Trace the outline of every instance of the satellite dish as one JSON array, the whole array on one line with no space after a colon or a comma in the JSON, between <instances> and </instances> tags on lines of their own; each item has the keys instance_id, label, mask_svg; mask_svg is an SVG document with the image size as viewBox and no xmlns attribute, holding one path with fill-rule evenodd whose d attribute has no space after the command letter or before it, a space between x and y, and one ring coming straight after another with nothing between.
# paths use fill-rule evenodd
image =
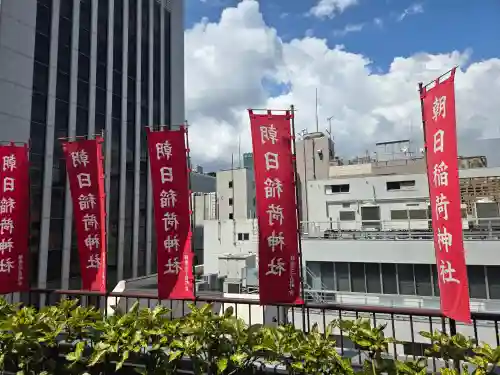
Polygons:
<instances>
[{"instance_id":1,"label":"satellite dish","mask_svg":"<svg viewBox=\"0 0 500 375\"><path fill-rule=\"evenodd\" d=\"M404 148L401 148L400 152L401 150L401 152L406 154L408 152L408 148L406 147L402 147Z\"/></svg>"},{"instance_id":2,"label":"satellite dish","mask_svg":"<svg viewBox=\"0 0 500 375\"><path fill-rule=\"evenodd\" d=\"M424 148L420 148L420 150L419 150L421 154L424 154L425 153L425 149Z\"/></svg>"}]
</instances>

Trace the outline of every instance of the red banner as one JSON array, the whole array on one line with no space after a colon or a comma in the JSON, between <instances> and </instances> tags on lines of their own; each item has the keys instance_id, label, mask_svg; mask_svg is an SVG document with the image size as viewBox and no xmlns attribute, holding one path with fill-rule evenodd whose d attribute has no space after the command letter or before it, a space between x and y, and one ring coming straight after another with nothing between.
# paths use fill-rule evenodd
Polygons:
<instances>
[{"instance_id":1,"label":"red banner","mask_svg":"<svg viewBox=\"0 0 500 375\"><path fill-rule=\"evenodd\" d=\"M158 288L158 299L185 299L194 300L193 255L191 245L192 238L190 216L189 170L187 161L186 130L182 126L180 130L169 130L151 131L148 127L148 147L150 162L157 246Z\"/></svg>"},{"instance_id":2,"label":"red banner","mask_svg":"<svg viewBox=\"0 0 500 375\"><path fill-rule=\"evenodd\" d=\"M421 93L424 128L426 143L427 172L430 190L430 202L439 285L442 313L447 316L458 321L471 323L467 271L464 252L461 211L461 198L459 185L454 83L455 69L452 69L450 77L437 80L423 89Z\"/></svg>"},{"instance_id":3,"label":"red banner","mask_svg":"<svg viewBox=\"0 0 500 375\"><path fill-rule=\"evenodd\" d=\"M30 207L29 184L29 168L28 149L27 145L18 146L13 144L0 146L0 160L1 164L0 175L1 186L0 195L0 294L27 291L29 287L28 261L29 253L29 215Z\"/></svg>"},{"instance_id":4,"label":"red banner","mask_svg":"<svg viewBox=\"0 0 500 375\"><path fill-rule=\"evenodd\" d=\"M288 111L283 114L256 114L249 110L253 148L257 211L259 234L259 286L260 304L265 305L284 303L301 304L300 287L297 214L294 166L293 168L292 139L290 129L290 121L293 115Z\"/></svg>"},{"instance_id":5,"label":"red banner","mask_svg":"<svg viewBox=\"0 0 500 375\"><path fill-rule=\"evenodd\" d=\"M98 137L91 140L83 139L75 141L63 142L63 147L72 198L79 255L82 281L82 289L86 290L106 292L106 232L104 179L102 149L103 138Z\"/></svg>"}]
</instances>

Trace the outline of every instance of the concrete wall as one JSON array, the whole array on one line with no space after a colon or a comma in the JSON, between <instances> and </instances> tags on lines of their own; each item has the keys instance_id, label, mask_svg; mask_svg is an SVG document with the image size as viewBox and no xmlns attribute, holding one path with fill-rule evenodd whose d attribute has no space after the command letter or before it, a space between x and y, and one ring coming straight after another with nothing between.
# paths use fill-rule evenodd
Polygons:
<instances>
[{"instance_id":1,"label":"concrete wall","mask_svg":"<svg viewBox=\"0 0 500 375\"><path fill-rule=\"evenodd\" d=\"M315 240L311 239L302 241L303 256L303 262L314 261L354 262L373 263L392 263L415 264L434 264L435 258L433 241L427 240L400 240L396 241L376 240ZM472 265L500 265L500 249L498 241L484 241L464 241L466 260L467 264Z\"/></svg>"},{"instance_id":2,"label":"concrete wall","mask_svg":"<svg viewBox=\"0 0 500 375\"><path fill-rule=\"evenodd\" d=\"M338 212L343 204L351 204L350 208L344 210L358 210L361 205L379 205L381 209L381 220L390 220L390 209L400 209L408 204L428 202L428 183L426 173L419 174L391 175L341 178L313 181L308 181L308 200L309 222L328 222L331 217L333 221L338 221ZM480 168L476 169L459 170L460 178L466 178L486 176L500 176L500 168ZM386 182L395 181L407 181L414 180L415 186L397 190L387 190ZM329 192L329 185L349 184L349 192L333 193ZM362 219L358 211L357 220ZM337 206L336 211L333 207ZM329 216L329 210L331 215L335 216Z\"/></svg>"},{"instance_id":3,"label":"concrete wall","mask_svg":"<svg viewBox=\"0 0 500 375\"><path fill-rule=\"evenodd\" d=\"M329 261L342 262L431 264L435 262L434 246L431 240L341 240L315 239L302 239L303 262L312 261ZM228 220L224 221L206 220L204 227L205 273L217 273L218 255L230 253L237 254L257 252L258 248L258 230L256 220ZM500 265L499 241L464 241L465 247L467 264L474 265ZM249 241L238 241L237 233L249 233Z\"/></svg>"},{"instance_id":4,"label":"concrete wall","mask_svg":"<svg viewBox=\"0 0 500 375\"><path fill-rule=\"evenodd\" d=\"M2 0L0 16L0 102L0 141L28 142L30 135L31 103L32 94L36 17L37 2L30 0Z\"/></svg>"},{"instance_id":5,"label":"concrete wall","mask_svg":"<svg viewBox=\"0 0 500 375\"><path fill-rule=\"evenodd\" d=\"M257 250L257 220L244 219L242 220L208 220L204 222L204 270L205 274L214 273L218 273L218 256L224 254L234 254L255 253ZM249 233L249 240L246 241L238 240L238 233Z\"/></svg>"},{"instance_id":6,"label":"concrete wall","mask_svg":"<svg viewBox=\"0 0 500 375\"><path fill-rule=\"evenodd\" d=\"M333 145L331 141L327 136L323 135L316 138L308 138L296 141L296 161L298 178L299 194L301 198L301 220L308 221L307 198L308 196L307 191L308 187L306 184L307 181L321 179L327 179L329 175L330 161L333 156Z\"/></svg>"},{"instance_id":7,"label":"concrete wall","mask_svg":"<svg viewBox=\"0 0 500 375\"><path fill-rule=\"evenodd\" d=\"M238 169L226 170L217 172L216 179L216 189L218 201L218 206L219 218L222 220L230 219L230 214L235 219L243 219L250 218L255 216L255 208L254 204L255 192L255 185L253 171L243 168Z\"/></svg>"}]
</instances>

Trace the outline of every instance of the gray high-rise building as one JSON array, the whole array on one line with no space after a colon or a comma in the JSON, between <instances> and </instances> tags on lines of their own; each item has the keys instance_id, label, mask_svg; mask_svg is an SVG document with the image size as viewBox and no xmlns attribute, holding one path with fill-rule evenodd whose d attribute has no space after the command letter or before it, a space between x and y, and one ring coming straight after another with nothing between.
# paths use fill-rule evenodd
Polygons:
<instances>
[{"instance_id":1,"label":"gray high-rise building","mask_svg":"<svg viewBox=\"0 0 500 375\"><path fill-rule=\"evenodd\" d=\"M117 280L156 272L156 255L152 225L152 200L148 172L145 127L150 125L179 124L184 121L184 91L183 0L1 0L0 5L0 124L2 141L31 142L31 226L30 253L31 283L40 287L80 288L80 267L73 224L72 205L61 146L60 138L99 134L105 137L105 161L108 222L108 283L111 288Z\"/></svg>"}]
</instances>

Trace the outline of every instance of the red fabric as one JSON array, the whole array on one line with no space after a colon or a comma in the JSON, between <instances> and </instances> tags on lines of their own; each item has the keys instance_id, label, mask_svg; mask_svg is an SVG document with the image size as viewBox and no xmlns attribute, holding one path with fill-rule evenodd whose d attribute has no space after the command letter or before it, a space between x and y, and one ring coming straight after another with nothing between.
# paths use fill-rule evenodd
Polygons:
<instances>
[{"instance_id":1,"label":"red fabric","mask_svg":"<svg viewBox=\"0 0 500 375\"><path fill-rule=\"evenodd\" d=\"M106 292L106 223L104 181L102 149L103 139L99 137L91 140L85 139L63 143L63 150L66 161L66 166L72 199L80 263L82 283L82 290Z\"/></svg>"},{"instance_id":2,"label":"red fabric","mask_svg":"<svg viewBox=\"0 0 500 375\"><path fill-rule=\"evenodd\" d=\"M189 173L187 160L186 133L185 129L152 131L148 127L148 147L150 162L155 223L157 243L158 291L158 299L183 299L194 300L193 254L191 247L192 236L190 218L190 208Z\"/></svg>"},{"instance_id":3,"label":"red fabric","mask_svg":"<svg viewBox=\"0 0 500 375\"><path fill-rule=\"evenodd\" d=\"M435 86L429 86L422 92L424 125L427 147L427 170L430 189L430 205L432 212L432 222L434 234L434 241L441 302L441 309L444 315L456 320L467 323L471 323L467 272L464 251L461 210L461 199L459 182L455 106L454 79L455 68L450 77L440 82L435 82Z\"/></svg>"},{"instance_id":4,"label":"red fabric","mask_svg":"<svg viewBox=\"0 0 500 375\"><path fill-rule=\"evenodd\" d=\"M0 265L0 294L15 292L27 291L29 287L29 269L28 265L29 255L29 217L30 207L29 184L29 170L28 149L27 145L20 146L12 145L2 145L0 149Z\"/></svg>"},{"instance_id":5,"label":"red fabric","mask_svg":"<svg viewBox=\"0 0 500 375\"><path fill-rule=\"evenodd\" d=\"M291 148L292 140L290 129L290 120L292 116L288 111L284 114L255 114L249 109L251 130L253 146L257 212L259 232L259 286L260 304L265 305L283 303L302 304L300 285L300 261L298 249L298 230L294 168Z\"/></svg>"}]
</instances>

